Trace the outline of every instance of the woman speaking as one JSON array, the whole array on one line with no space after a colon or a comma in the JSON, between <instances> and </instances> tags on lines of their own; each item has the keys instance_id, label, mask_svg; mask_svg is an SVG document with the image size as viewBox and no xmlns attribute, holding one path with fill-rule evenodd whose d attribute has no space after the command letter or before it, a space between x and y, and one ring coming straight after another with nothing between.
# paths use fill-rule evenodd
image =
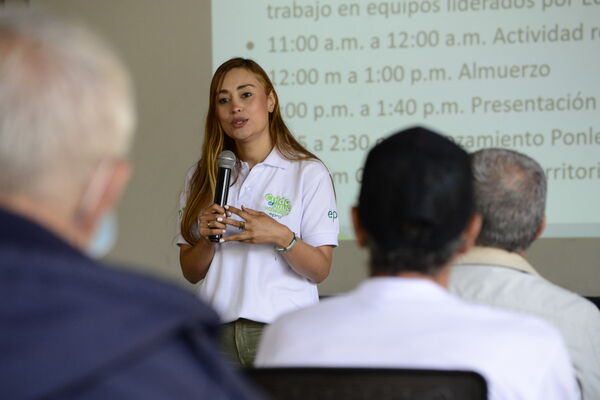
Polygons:
<instances>
[{"instance_id":1,"label":"woman speaking","mask_svg":"<svg viewBox=\"0 0 600 400\"><path fill-rule=\"evenodd\" d=\"M251 367L262 328L283 313L318 302L317 284L328 276L339 230L336 209L334 189L329 172L322 162L295 140L282 119L276 93L268 76L258 64L249 59L235 58L220 65L211 81L203 147L199 161L188 172L180 200L181 210L180 232L177 242L180 247L180 262L183 274L188 281L199 284L199 294L219 312L225 325L222 337L223 350L244 367ZM217 157L224 149L233 152L237 159L233 165L227 203L223 208L214 202L218 171ZM223 235L219 242L208 240L212 235Z\"/></svg>"}]
</instances>

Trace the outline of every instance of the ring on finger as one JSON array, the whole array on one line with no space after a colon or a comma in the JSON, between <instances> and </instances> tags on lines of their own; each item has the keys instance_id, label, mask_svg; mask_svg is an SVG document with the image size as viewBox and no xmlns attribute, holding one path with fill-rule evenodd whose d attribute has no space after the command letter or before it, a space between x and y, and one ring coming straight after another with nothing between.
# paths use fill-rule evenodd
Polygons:
<instances>
[{"instance_id":1,"label":"ring on finger","mask_svg":"<svg viewBox=\"0 0 600 400\"><path fill-rule=\"evenodd\" d=\"M245 221L241 221L240 224L239 229L243 231L247 230L246 229L246 225Z\"/></svg>"}]
</instances>

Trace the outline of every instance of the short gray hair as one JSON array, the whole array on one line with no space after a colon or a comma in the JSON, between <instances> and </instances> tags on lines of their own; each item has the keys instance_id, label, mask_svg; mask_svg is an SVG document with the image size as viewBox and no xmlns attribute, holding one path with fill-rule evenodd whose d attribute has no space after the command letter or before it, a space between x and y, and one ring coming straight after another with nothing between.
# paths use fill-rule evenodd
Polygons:
<instances>
[{"instance_id":1,"label":"short gray hair","mask_svg":"<svg viewBox=\"0 0 600 400\"><path fill-rule=\"evenodd\" d=\"M541 166L533 159L516 151L504 149L491 148L479 150L471 155L475 186L476 208L483 218L483 227L476 241L477 245L501 248L510 251L526 250L535 239L545 215L545 209L547 186L546 176Z\"/></svg>"},{"instance_id":2,"label":"short gray hair","mask_svg":"<svg viewBox=\"0 0 600 400\"><path fill-rule=\"evenodd\" d=\"M43 11L18 7L1 7L0 15L0 194L23 193L43 196L52 190L50 186L60 180L76 185L83 184L97 162L106 157L124 157L128 152L135 123L133 101L128 74L119 60L101 40L79 25L62 21Z\"/></svg>"}]
</instances>

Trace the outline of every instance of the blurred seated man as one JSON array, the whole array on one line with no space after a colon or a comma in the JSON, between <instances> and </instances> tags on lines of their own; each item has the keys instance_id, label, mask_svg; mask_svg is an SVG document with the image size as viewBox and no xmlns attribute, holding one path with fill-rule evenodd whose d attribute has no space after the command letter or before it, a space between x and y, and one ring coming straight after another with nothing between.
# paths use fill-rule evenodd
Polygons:
<instances>
[{"instance_id":1,"label":"blurred seated man","mask_svg":"<svg viewBox=\"0 0 600 400\"><path fill-rule=\"evenodd\" d=\"M126 156L134 127L133 107L128 77L122 65L100 41L84 29L55 19L43 13L10 7L0 7L0 299L0 397L13 400L26 399L228 399L253 398L234 372L220 358L212 340L219 320L212 310L176 288L153 280L100 265L86 255L101 221L114 207L128 179L130 169Z\"/></svg>"},{"instance_id":2,"label":"blurred seated man","mask_svg":"<svg viewBox=\"0 0 600 400\"><path fill-rule=\"evenodd\" d=\"M457 261L458 265L452 268L449 290L467 300L531 313L543 318L554 324L562 334L574 365L584 399L600 399L600 312L593 304L582 297L553 284L541 277L526 259L526 251L541 234L545 225L546 179L543 169L537 162L525 155L511 150L501 149L484 149L471 154L474 179L476 210L483 216L482 228L473 248Z\"/></svg>"},{"instance_id":3,"label":"blurred seated man","mask_svg":"<svg viewBox=\"0 0 600 400\"><path fill-rule=\"evenodd\" d=\"M573 370L560 335L551 325L534 317L465 302L449 294L446 289L450 265L456 256L468 250L478 234L481 220L474 212L471 166L467 153L447 138L423 128L413 128L393 135L376 146L369 152L364 169L358 204L352 211L357 242L370 252L370 278L353 291L322 302L318 305L285 315L265 330L256 359L256 366L387 367L472 370L482 374L488 382L490 399L566 400L578 398L578 392Z\"/></svg>"}]
</instances>

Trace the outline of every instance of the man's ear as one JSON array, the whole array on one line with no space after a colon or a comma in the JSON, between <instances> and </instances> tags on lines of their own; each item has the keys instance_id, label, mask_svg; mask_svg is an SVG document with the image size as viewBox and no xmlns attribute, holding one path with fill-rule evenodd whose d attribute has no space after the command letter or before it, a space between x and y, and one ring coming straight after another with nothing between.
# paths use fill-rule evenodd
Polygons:
<instances>
[{"instance_id":1,"label":"man's ear","mask_svg":"<svg viewBox=\"0 0 600 400\"><path fill-rule=\"evenodd\" d=\"M126 160L120 160L115 162L110 179L100 203L100 215L116 207L116 206L125 190L131 176L132 168L130 163Z\"/></svg>"},{"instance_id":2,"label":"man's ear","mask_svg":"<svg viewBox=\"0 0 600 400\"><path fill-rule=\"evenodd\" d=\"M116 206L129 180L131 173L131 164L126 160L117 160L100 166L91 179L82 200L77 216L77 225L84 235L89 236L94 232L98 222L103 215Z\"/></svg>"},{"instance_id":3,"label":"man's ear","mask_svg":"<svg viewBox=\"0 0 600 400\"><path fill-rule=\"evenodd\" d=\"M537 231L535 236L534 241L536 240L542 235L545 230L547 221L546 216L544 216Z\"/></svg>"},{"instance_id":4,"label":"man's ear","mask_svg":"<svg viewBox=\"0 0 600 400\"><path fill-rule=\"evenodd\" d=\"M360 222L359 211L357 207L352 207L351 212L354 231L357 243L361 247L367 247L367 243L366 234L364 231Z\"/></svg>"},{"instance_id":5,"label":"man's ear","mask_svg":"<svg viewBox=\"0 0 600 400\"><path fill-rule=\"evenodd\" d=\"M457 253L463 254L469 251L473 247L476 240L480 232L482 225L482 216L479 214L474 214L469 220L463 232L463 244Z\"/></svg>"}]
</instances>

